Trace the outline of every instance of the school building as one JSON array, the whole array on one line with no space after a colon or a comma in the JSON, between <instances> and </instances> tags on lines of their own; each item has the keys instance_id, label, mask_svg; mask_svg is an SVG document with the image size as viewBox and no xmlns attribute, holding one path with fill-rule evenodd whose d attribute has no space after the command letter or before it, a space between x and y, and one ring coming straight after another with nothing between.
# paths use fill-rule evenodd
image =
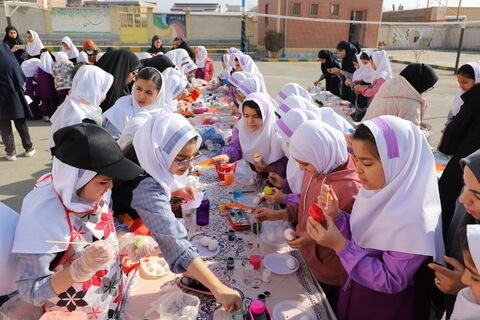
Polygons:
<instances>
[{"instance_id":1,"label":"school building","mask_svg":"<svg viewBox=\"0 0 480 320\"><path fill-rule=\"evenodd\" d=\"M287 56L312 55L322 48L335 48L337 43L342 40L358 41L362 47L377 47L379 31L379 26L350 23L338 23L316 22L302 20L282 19L258 16L258 50L266 50L265 43L267 32L275 32L283 38L282 52ZM285 15L301 18L315 18L337 20L382 21L382 0L370 0L366 1L352 0L329 0L325 1L315 0L259 0L258 9L258 14Z\"/></svg>"}]
</instances>

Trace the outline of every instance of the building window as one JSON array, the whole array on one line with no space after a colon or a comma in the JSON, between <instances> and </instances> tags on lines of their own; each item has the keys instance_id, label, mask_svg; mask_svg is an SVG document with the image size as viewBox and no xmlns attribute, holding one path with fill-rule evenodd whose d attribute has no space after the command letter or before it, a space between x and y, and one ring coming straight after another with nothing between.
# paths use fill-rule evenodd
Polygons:
<instances>
[{"instance_id":1,"label":"building window","mask_svg":"<svg viewBox=\"0 0 480 320\"><path fill-rule=\"evenodd\" d=\"M300 16L300 3L293 3L292 10L292 15L295 16Z\"/></svg>"},{"instance_id":2,"label":"building window","mask_svg":"<svg viewBox=\"0 0 480 320\"><path fill-rule=\"evenodd\" d=\"M311 4L311 10L310 15L313 16L318 16L318 4Z\"/></svg>"},{"instance_id":3,"label":"building window","mask_svg":"<svg viewBox=\"0 0 480 320\"><path fill-rule=\"evenodd\" d=\"M268 14L269 12L269 6L267 3L265 6L265 14ZM265 17L265 24L268 24L268 17Z\"/></svg>"},{"instance_id":4,"label":"building window","mask_svg":"<svg viewBox=\"0 0 480 320\"><path fill-rule=\"evenodd\" d=\"M339 5L337 4L333 4L335 5L331 5L331 16L335 16L335 17L339 16Z\"/></svg>"}]
</instances>

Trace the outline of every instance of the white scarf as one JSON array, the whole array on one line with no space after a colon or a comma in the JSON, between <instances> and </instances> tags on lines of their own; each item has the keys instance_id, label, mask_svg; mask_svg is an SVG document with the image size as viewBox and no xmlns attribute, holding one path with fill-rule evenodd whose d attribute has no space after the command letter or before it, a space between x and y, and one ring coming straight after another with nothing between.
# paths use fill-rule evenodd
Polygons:
<instances>
[{"instance_id":1,"label":"white scarf","mask_svg":"<svg viewBox=\"0 0 480 320\"><path fill-rule=\"evenodd\" d=\"M56 61L55 63L59 61L66 60L64 61L69 61L69 57L68 56L64 51L62 51L54 53L55 59L56 57Z\"/></svg>"},{"instance_id":2,"label":"white scarf","mask_svg":"<svg viewBox=\"0 0 480 320\"><path fill-rule=\"evenodd\" d=\"M196 62L196 65L200 68L205 68L206 60L208 56L208 54L206 48L203 46L197 46L198 56L195 62Z\"/></svg>"},{"instance_id":3,"label":"white scarf","mask_svg":"<svg viewBox=\"0 0 480 320\"><path fill-rule=\"evenodd\" d=\"M312 97L308 91L296 83L286 83L282 88L277 94L277 98L281 101L279 102L284 102L289 96L293 95L302 97L308 100L309 102L314 103L314 101Z\"/></svg>"},{"instance_id":4,"label":"white scarf","mask_svg":"<svg viewBox=\"0 0 480 320\"><path fill-rule=\"evenodd\" d=\"M267 93L267 89L263 75L262 75L257 66L253 60L249 55L243 54L235 54L234 56L239 62L241 66L243 71L249 73L253 76L251 77L257 78L261 85L261 92L263 93Z\"/></svg>"},{"instance_id":5,"label":"white scarf","mask_svg":"<svg viewBox=\"0 0 480 320\"><path fill-rule=\"evenodd\" d=\"M461 290L460 291L457 296L456 299L452 315L451 314L450 320L478 320L480 315L480 305L476 301L474 297L470 287L468 287Z\"/></svg>"},{"instance_id":6,"label":"white scarf","mask_svg":"<svg viewBox=\"0 0 480 320\"><path fill-rule=\"evenodd\" d=\"M181 71L182 68L184 64L188 63L191 59L187 51L184 49L178 48L180 49L176 49L168 51L165 55L170 58L171 61L176 65L177 69Z\"/></svg>"},{"instance_id":7,"label":"white scarf","mask_svg":"<svg viewBox=\"0 0 480 320\"><path fill-rule=\"evenodd\" d=\"M14 241L15 229L19 219L20 215L7 206L0 202L0 273L6 275L0 282L0 295L7 295L18 289L15 282L18 278L19 269L18 268L18 261L15 256L11 253L13 241Z\"/></svg>"},{"instance_id":8,"label":"white scarf","mask_svg":"<svg viewBox=\"0 0 480 320\"><path fill-rule=\"evenodd\" d=\"M25 60L21 65L22 70L25 75L27 78L32 77L35 75L36 71L40 64L40 59L36 58L32 58L28 60Z\"/></svg>"},{"instance_id":9,"label":"white scarf","mask_svg":"<svg viewBox=\"0 0 480 320\"><path fill-rule=\"evenodd\" d=\"M461 96L466 92L460 89L459 89L456 94L454 100L451 110L453 116L456 116L460 110L464 102L461 97ZM480 62L470 62L472 63L467 63L473 68L475 75L475 84L479 83L480 81Z\"/></svg>"},{"instance_id":10,"label":"white scarf","mask_svg":"<svg viewBox=\"0 0 480 320\"><path fill-rule=\"evenodd\" d=\"M320 175L327 174L331 172L348 161L348 152L345 138L341 132L318 120L309 120L300 125L295 131L290 139L289 148L292 158L299 160L303 162L312 164Z\"/></svg>"},{"instance_id":11,"label":"white scarf","mask_svg":"<svg viewBox=\"0 0 480 320\"><path fill-rule=\"evenodd\" d=\"M196 64L192 61L190 60L188 63L181 68L182 69L181 71L185 74L193 71L197 69L198 68Z\"/></svg>"},{"instance_id":12,"label":"white scarf","mask_svg":"<svg viewBox=\"0 0 480 320\"><path fill-rule=\"evenodd\" d=\"M152 58L152 55L150 53L146 52L141 52L143 53L140 53L139 59L142 60L148 59Z\"/></svg>"},{"instance_id":13,"label":"white scarf","mask_svg":"<svg viewBox=\"0 0 480 320\"><path fill-rule=\"evenodd\" d=\"M52 57L50 53L48 52L43 52L40 57L40 62L39 67L45 72L51 75L53 75L53 70L54 62Z\"/></svg>"},{"instance_id":14,"label":"white scarf","mask_svg":"<svg viewBox=\"0 0 480 320\"><path fill-rule=\"evenodd\" d=\"M69 59L73 59L78 57L79 55L79 51L76 47L72 40L67 36L63 37L65 38L62 38L61 42L67 44L69 48L68 50L64 50L66 49L62 47L62 52L64 52L67 54L68 58Z\"/></svg>"},{"instance_id":15,"label":"white scarf","mask_svg":"<svg viewBox=\"0 0 480 320\"><path fill-rule=\"evenodd\" d=\"M356 55L359 67L353 74L352 81L363 81L367 83L373 83L374 79L375 73L372 69L370 64L364 64L361 59L361 54L357 54L359 55ZM369 49L362 52L368 55L368 57L371 57L374 51Z\"/></svg>"},{"instance_id":16,"label":"white scarf","mask_svg":"<svg viewBox=\"0 0 480 320\"><path fill-rule=\"evenodd\" d=\"M36 56L40 55L40 51L44 48L44 46L38 35L38 33L32 30L28 30L28 31L31 35L33 40L30 42L27 41L26 48L26 52L31 56Z\"/></svg>"},{"instance_id":17,"label":"white scarf","mask_svg":"<svg viewBox=\"0 0 480 320\"><path fill-rule=\"evenodd\" d=\"M15 239L12 252L33 254L54 253L65 251L69 244L46 243L44 240L49 240L70 241L70 232L63 205L69 210L76 212L83 212L95 210L96 202L90 202L83 200L77 196L77 191L84 186L98 174L92 171L79 169L66 164L54 157L52 168L52 179L48 179L45 175L39 179L35 187L25 198L23 203L19 222L16 230ZM108 202L109 192L103 196L104 200ZM35 239L34 243L30 239Z\"/></svg>"},{"instance_id":18,"label":"white scarf","mask_svg":"<svg viewBox=\"0 0 480 320\"><path fill-rule=\"evenodd\" d=\"M77 63L89 63L88 56L86 52L82 51L83 52L79 52L79 55L77 59ZM99 58L97 54L97 63L99 59Z\"/></svg>"},{"instance_id":19,"label":"white scarf","mask_svg":"<svg viewBox=\"0 0 480 320\"><path fill-rule=\"evenodd\" d=\"M226 53L228 54L224 54L222 58L225 65L225 69L223 70L231 69L230 58L230 54Z\"/></svg>"},{"instance_id":20,"label":"white scarf","mask_svg":"<svg viewBox=\"0 0 480 320\"><path fill-rule=\"evenodd\" d=\"M70 125L81 123L83 119L88 118L97 122L100 126L102 122L101 116L103 112L99 106L113 83L113 76L98 67L89 65L86 65L79 68L72 82L72 87L69 94L64 102L57 109L50 120L52 124L50 131L50 135L48 144L49 148L54 147L53 135L57 130ZM82 100L86 101L89 104L85 104Z\"/></svg>"},{"instance_id":21,"label":"white scarf","mask_svg":"<svg viewBox=\"0 0 480 320\"><path fill-rule=\"evenodd\" d=\"M254 77L250 74L251 73L240 71L242 72L236 71L238 72L234 72L228 79L229 82L232 86L237 87L241 81L245 80L246 79L250 79Z\"/></svg>"},{"instance_id":22,"label":"white scarf","mask_svg":"<svg viewBox=\"0 0 480 320\"><path fill-rule=\"evenodd\" d=\"M271 164L278 160L284 156L281 139L277 132L274 130L276 118L274 105L272 104L268 95L261 93L254 93L249 95L245 99L245 101L253 101L259 106L261 113L263 122L262 127L253 132L249 130L242 117L239 121L237 127L239 131L239 139L244 159L251 163L254 163L253 156L256 152L261 155L266 164Z\"/></svg>"},{"instance_id":23,"label":"white scarf","mask_svg":"<svg viewBox=\"0 0 480 320\"><path fill-rule=\"evenodd\" d=\"M302 188L304 173L300 168L298 163L291 157L288 145L291 137L298 127L303 123L309 120L317 120L319 119L318 115L310 111L297 109L289 111L283 118L277 120L275 129L280 135L283 141L282 145L285 153L289 159L287 165L287 177L290 188L293 193L300 194Z\"/></svg>"},{"instance_id":24,"label":"white scarf","mask_svg":"<svg viewBox=\"0 0 480 320\"><path fill-rule=\"evenodd\" d=\"M338 114L332 109L327 107L321 107L323 108L318 108L318 112L321 120L329 125L334 128L338 130L344 134L348 134L352 129L353 131L353 126L344 118Z\"/></svg>"},{"instance_id":25,"label":"white scarf","mask_svg":"<svg viewBox=\"0 0 480 320\"><path fill-rule=\"evenodd\" d=\"M103 115L104 119L109 121L120 133L123 133L126 125L135 114L142 111L154 113L155 112L162 112L165 107L165 88L166 84L161 73L159 72L162 78L162 87L156 97L152 104L144 107L140 107L135 99L136 82L132 88L132 94L130 95L119 98L112 107L107 110Z\"/></svg>"},{"instance_id":26,"label":"white scarf","mask_svg":"<svg viewBox=\"0 0 480 320\"><path fill-rule=\"evenodd\" d=\"M276 108L276 113L281 117L285 116L290 110L296 109L307 110L311 111L315 113L319 113L319 108L312 103L308 100L303 97L295 95L290 95L279 104L277 110Z\"/></svg>"},{"instance_id":27,"label":"white scarf","mask_svg":"<svg viewBox=\"0 0 480 320\"><path fill-rule=\"evenodd\" d=\"M188 84L188 82L184 74L177 70L172 68L168 68L163 72L163 76L165 80L165 104L169 112L173 113L177 111L178 101L175 99L184 91Z\"/></svg>"},{"instance_id":28,"label":"white scarf","mask_svg":"<svg viewBox=\"0 0 480 320\"><path fill-rule=\"evenodd\" d=\"M379 190L367 190L361 188L353 207L350 222L352 233L352 238L360 247L387 251L394 251L411 254L430 256L434 257L437 261L442 261L444 254L442 231L441 209L434 158L427 141L424 135L416 125L411 122L392 116L383 116L363 123L373 132L385 175L385 185Z\"/></svg>"},{"instance_id":29,"label":"white scarf","mask_svg":"<svg viewBox=\"0 0 480 320\"><path fill-rule=\"evenodd\" d=\"M143 169L162 186L169 196L172 192L180 188L174 176L170 171L172 163L179 152L191 139L197 137L197 149L201 144L201 138L189 122L182 115L176 114L154 114L144 125L140 127L133 140L133 144L140 164Z\"/></svg>"},{"instance_id":30,"label":"white scarf","mask_svg":"<svg viewBox=\"0 0 480 320\"><path fill-rule=\"evenodd\" d=\"M386 81L391 79L393 75L393 74L388 56L386 52L387 51L382 50L381 51L377 51L373 53L371 57L376 66L374 81L375 80L382 78Z\"/></svg>"},{"instance_id":31,"label":"white scarf","mask_svg":"<svg viewBox=\"0 0 480 320\"><path fill-rule=\"evenodd\" d=\"M254 78L248 78L239 82L237 86L236 85L236 90L237 90L243 94L244 96L248 96L248 95L256 92L260 92L261 86L261 85L258 79Z\"/></svg>"}]
</instances>

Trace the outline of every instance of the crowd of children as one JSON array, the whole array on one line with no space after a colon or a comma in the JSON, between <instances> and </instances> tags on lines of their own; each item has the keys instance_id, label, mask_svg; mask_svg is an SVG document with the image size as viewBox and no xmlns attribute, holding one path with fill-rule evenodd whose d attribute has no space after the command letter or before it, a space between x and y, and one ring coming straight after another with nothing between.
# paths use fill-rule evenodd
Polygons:
<instances>
[{"instance_id":1,"label":"crowd of children","mask_svg":"<svg viewBox=\"0 0 480 320\"><path fill-rule=\"evenodd\" d=\"M434 156L428 143L423 118L427 105L423 94L432 89L439 78L427 64L412 64L394 76L386 51L361 50L358 45L342 40L337 47L340 64L331 50L319 51L322 74L315 85L325 80L327 90L359 106L357 118L364 120L355 127L331 109L318 106L308 91L294 83L287 83L277 94L277 101L269 93L263 76L252 57L232 47L222 57L223 67L213 88L229 95L232 112L239 118L227 145L211 159L217 165L243 159L274 188L265 201L279 209L259 208L254 211L257 220L285 220L297 226L288 245L299 250L313 272L339 319L426 319L446 311L448 319L480 319L480 229L475 225L480 216L480 125L475 108L480 79L478 62L461 66L457 76L460 87L437 149L452 157L438 181ZM110 50L104 54L90 39L78 50L70 38L64 37L58 54L46 50L36 32L29 29L24 42L14 27L7 27L4 43L0 48L0 130L9 160L16 160L11 123L13 119L28 157L34 154L25 119L36 115L51 123L48 146L53 155L52 172L40 178L23 202L21 214L10 240L18 274L15 292L1 292L10 298L0 308L0 319L34 319L47 310L81 310L100 319L117 319L127 290L121 263L127 244L137 239L121 221L121 215L127 213L151 231L151 237L126 254L133 260L152 254L158 245L173 272L188 272L213 292L214 296L229 312L242 306L239 293L226 286L209 270L188 238L186 228L175 218L169 202L173 196L195 200L198 190L184 184L184 178L199 154L202 138L184 115L196 93L191 79L212 80L213 64L204 46L193 49L182 38L175 38L173 49L167 52L158 36L153 37L146 57L140 60L132 51ZM319 221L310 218L309 209L314 203L324 210L324 219ZM67 244L73 240L88 242L89 246ZM66 244L47 243L50 239L63 240ZM109 284L98 287L93 278Z\"/></svg>"}]
</instances>

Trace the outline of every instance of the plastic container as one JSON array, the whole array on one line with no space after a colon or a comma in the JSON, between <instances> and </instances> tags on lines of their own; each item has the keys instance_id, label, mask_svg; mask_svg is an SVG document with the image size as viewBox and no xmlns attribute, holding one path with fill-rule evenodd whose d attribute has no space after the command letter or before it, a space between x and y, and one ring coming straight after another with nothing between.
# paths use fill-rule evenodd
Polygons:
<instances>
[{"instance_id":1,"label":"plastic container","mask_svg":"<svg viewBox=\"0 0 480 320\"><path fill-rule=\"evenodd\" d=\"M253 269L259 269L261 266L262 261L262 257L261 255L253 254L255 255L250 255L249 260L250 264L255 268Z\"/></svg>"},{"instance_id":2,"label":"plastic container","mask_svg":"<svg viewBox=\"0 0 480 320\"><path fill-rule=\"evenodd\" d=\"M157 308L157 311L160 315L160 320L194 320L197 318L200 304L200 299L195 296L183 293L184 292L174 292L172 293L167 293L162 296L162 301Z\"/></svg>"},{"instance_id":3,"label":"plastic container","mask_svg":"<svg viewBox=\"0 0 480 320\"><path fill-rule=\"evenodd\" d=\"M206 194L207 193L205 193L202 201L199 207L196 211L196 224L200 226L204 226L209 224L209 211L210 205L209 200Z\"/></svg>"},{"instance_id":4,"label":"plastic container","mask_svg":"<svg viewBox=\"0 0 480 320\"><path fill-rule=\"evenodd\" d=\"M316 204L314 203L310 205L309 210L310 216L316 221L320 221L325 219L324 213L322 209Z\"/></svg>"},{"instance_id":5,"label":"plastic container","mask_svg":"<svg viewBox=\"0 0 480 320\"><path fill-rule=\"evenodd\" d=\"M234 174L232 173L224 173L224 182L227 186L228 185L232 184L233 180L233 178Z\"/></svg>"},{"instance_id":6,"label":"plastic container","mask_svg":"<svg viewBox=\"0 0 480 320\"><path fill-rule=\"evenodd\" d=\"M259 300L256 300L251 303L249 310L249 315L251 320L268 320L273 319L271 315L264 302L263 302Z\"/></svg>"},{"instance_id":7,"label":"plastic container","mask_svg":"<svg viewBox=\"0 0 480 320\"><path fill-rule=\"evenodd\" d=\"M262 158L262 156L260 154L256 153L255 153L253 157L254 158L254 162L259 163L261 162Z\"/></svg>"},{"instance_id":8,"label":"plastic container","mask_svg":"<svg viewBox=\"0 0 480 320\"><path fill-rule=\"evenodd\" d=\"M254 278L254 266L251 264L246 264L242 273L243 276L241 286L244 289L251 288L253 284Z\"/></svg>"},{"instance_id":9,"label":"plastic container","mask_svg":"<svg viewBox=\"0 0 480 320\"><path fill-rule=\"evenodd\" d=\"M237 162L233 162L235 163L225 163L220 166L216 168L218 176L221 180L225 180L224 174L229 173L234 174L237 166Z\"/></svg>"}]
</instances>

